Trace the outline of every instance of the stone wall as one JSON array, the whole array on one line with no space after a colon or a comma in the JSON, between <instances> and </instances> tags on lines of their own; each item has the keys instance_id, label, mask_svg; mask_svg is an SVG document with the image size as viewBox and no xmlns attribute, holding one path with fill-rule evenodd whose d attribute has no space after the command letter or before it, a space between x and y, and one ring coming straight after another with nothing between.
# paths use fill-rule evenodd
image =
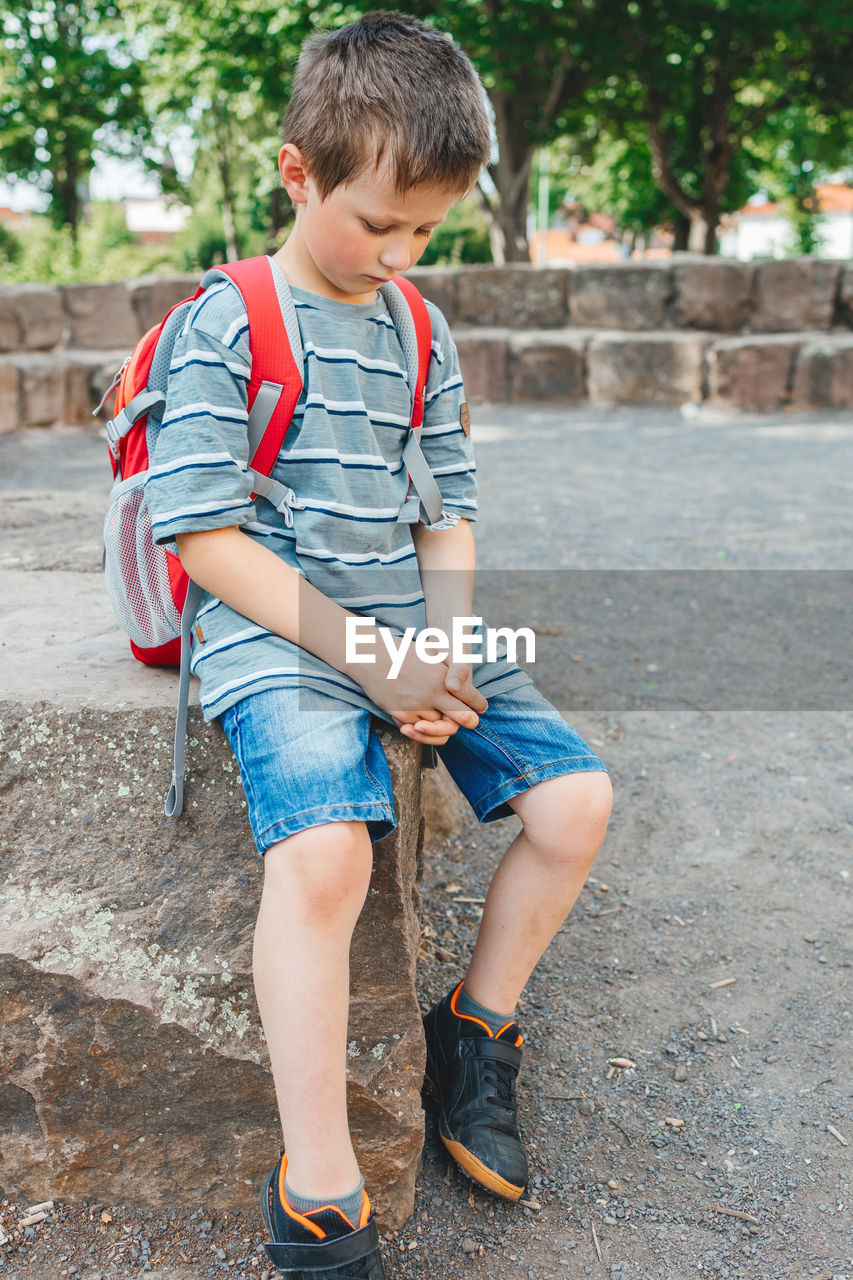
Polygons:
<instances>
[{"instance_id":1,"label":"stone wall","mask_svg":"<svg viewBox=\"0 0 853 1280\"><path fill-rule=\"evenodd\" d=\"M424 292L442 308L454 331L471 400L552 400L601 403L711 403L749 411L794 406L853 408L853 264L810 258L748 263L677 253L668 259L571 267L511 267L418 268L411 274ZM138 337L174 303L194 290L196 275L104 285L0 287L0 429L90 421L91 408Z\"/></svg>"}]
</instances>

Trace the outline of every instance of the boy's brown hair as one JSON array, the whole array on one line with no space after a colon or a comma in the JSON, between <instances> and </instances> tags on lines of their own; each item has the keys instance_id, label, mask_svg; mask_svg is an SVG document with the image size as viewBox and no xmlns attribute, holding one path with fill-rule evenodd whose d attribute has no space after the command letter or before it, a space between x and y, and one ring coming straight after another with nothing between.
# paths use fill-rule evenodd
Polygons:
<instances>
[{"instance_id":1,"label":"boy's brown hair","mask_svg":"<svg viewBox=\"0 0 853 1280\"><path fill-rule=\"evenodd\" d=\"M321 198L387 158L400 194L422 183L441 185L461 193L471 188L490 153L490 132L484 92L472 64L451 38L410 16L391 11L372 12L342 28L309 37L302 47L289 103L282 125L285 141L297 145Z\"/></svg>"}]
</instances>

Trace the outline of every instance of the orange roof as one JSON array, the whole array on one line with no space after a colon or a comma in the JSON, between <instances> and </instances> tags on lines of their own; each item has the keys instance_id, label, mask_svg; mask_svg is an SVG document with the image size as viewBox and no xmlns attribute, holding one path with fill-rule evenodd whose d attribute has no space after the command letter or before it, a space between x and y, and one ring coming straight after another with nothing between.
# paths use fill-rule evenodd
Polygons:
<instances>
[{"instance_id":1,"label":"orange roof","mask_svg":"<svg viewBox=\"0 0 853 1280\"><path fill-rule=\"evenodd\" d=\"M817 192L819 208L823 212L853 212L853 187L845 183L817 184Z\"/></svg>"},{"instance_id":2,"label":"orange roof","mask_svg":"<svg viewBox=\"0 0 853 1280\"><path fill-rule=\"evenodd\" d=\"M853 187L844 183L818 183L816 189L819 212L824 213L853 212ZM778 203L767 201L760 204L748 204L733 214L725 215L723 221L730 219L736 220L741 217L764 217L778 215L781 207Z\"/></svg>"}]
</instances>

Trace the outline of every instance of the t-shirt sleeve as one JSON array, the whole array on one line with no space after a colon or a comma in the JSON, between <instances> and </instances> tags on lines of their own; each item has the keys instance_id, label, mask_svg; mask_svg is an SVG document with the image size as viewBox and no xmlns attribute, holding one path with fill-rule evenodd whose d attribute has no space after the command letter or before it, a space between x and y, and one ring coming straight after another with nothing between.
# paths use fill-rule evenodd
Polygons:
<instances>
[{"instance_id":1,"label":"t-shirt sleeve","mask_svg":"<svg viewBox=\"0 0 853 1280\"><path fill-rule=\"evenodd\" d=\"M432 348L424 399L424 419L421 435L422 449L442 495L445 516L477 520L477 489L476 468L472 443L462 421L467 422L467 407L457 351L444 316L433 304L428 303L432 327Z\"/></svg>"},{"instance_id":2,"label":"t-shirt sleeve","mask_svg":"<svg viewBox=\"0 0 853 1280\"><path fill-rule=\"evenodd\" d=\"M162 427L157 436L144 493L151 516L154 541L173 549L177 533L239 526L256 517L248 465L247 406L251 366L247 315L238 291L226 282L209 288L193 307L173 349Z\"/></svg>"}]
</instances>

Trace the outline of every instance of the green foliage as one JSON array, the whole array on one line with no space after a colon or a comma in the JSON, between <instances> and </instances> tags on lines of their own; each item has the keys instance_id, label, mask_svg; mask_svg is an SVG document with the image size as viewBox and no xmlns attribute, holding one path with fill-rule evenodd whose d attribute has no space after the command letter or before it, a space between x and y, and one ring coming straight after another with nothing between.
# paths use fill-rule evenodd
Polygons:
<instances>
[{"instance_id":1,"label":"green foliage","mask_svg":"<svg viewBox=\"0 0 853 1280\"><path fill-rule=\"evenodd\" d=\"M22 252L22 246L19 237L9 229L0 224L0 272L6 264L13 264L19 260Z\"/></svg>"},{"instance_id":2,"label":"green foliage","mask_svg":"<svg viewBox=\"0 0 853 1280\"><path fill-rule=\"evenodd\" d=\"M0 173L11 181L27 181L49 196L50 215L56 227L70 226L73 239L82 213L82 188L88 180L95 147L110 154L129 155L139 151L148 130L139 99L139 70L130 53L121 25L117 5L108 0L83 0L79 3L64 3L59 0L8 0L3 13L3 39L0 43L0 127L3 133Z\"/></svg>"},{"instance_id":3,"label":"green foliage","mask_svg":"<svg viewBox=\"0 0 853 1280\"><path fill-rule=\"evenodd\" d=\"M489 226L509 258L524 257L530 164L538 147L551 149L552 211L567 194L614 217L620 229L641 234L674 218L714 221L762 185L791 212L801 250L815 248L814 184L819 176L853 161L853 9L832 0L481 0L387 0L449 31L471 55L490 94L499 146L491 171ZM280 126L300 45L311 30L341 25L375 5L361 0L138 0L122 6L120 0L7 0L0 23L0 175L34 184L49 197L54 235L40 218L17 241L0 238L0 274L37 271L31 278L103 279L147 269L201 270L215 260L276 248L289 219L276 168ZM141 159L194 210L189 228L167 246L136 245L116 213L111 222L97 207L86 224L81 199L97 150ZM474 200L459 206L432 238L424 263L489 261L488 225ZM193 172L179 177L171 155L190 134Z\"/></svg>"},{"instance_id":4,"label":"green foliage","mask_svg":"<svg viewBox=\"0 0 853 1280\"><path fill-rule=\"evenodd\" d=\"M104 282L117 281L151 273L172 273L184 269L177 264L172 244L155 245L141 244L126 230L123 210L119 205L105 202L93 205L89 219L80 225L76 242L69 226L56 228L48 216L37 216L16 235L20 249L16 258L4 261L0 256L0 284L26 282L60 284L80 282Z\"/></svg>"},{"instance_id":5,"label":"green foliage","mask_svg":"<svg viewBox=\"0 0 853 1280\"><path fill-rule=\"evenodd\" d=\"M469 196L451 209L444 223L435 228L424 254L420 260L420 265L447 265L454 266L464 263L487 263L493 261L487 224L475 197Z\"/></svg>"},{"instance_id":6,"label":"green foliage","mask_svg":"<svg viewBox=\"0 0 853 1280\"><path fill-rule=\"evenodd\" d=\"M801 140L807 148L815 143L815 118L853 105L853 83L849 75L853 38L853 11L830 0L699 0L602 0L600 16L617 52L607 75L599 79L589 96L602 135L619 136L637 146L637 124L642 122L651 172L658 188L686 218L702 217L712 230L720 214L741 207L754 185L759 151L777 119L790 109L797 109ZM840 134L833 134L838 155ZM780 151L775 161L785 165Z\"/></svg>"}]
</instances>

